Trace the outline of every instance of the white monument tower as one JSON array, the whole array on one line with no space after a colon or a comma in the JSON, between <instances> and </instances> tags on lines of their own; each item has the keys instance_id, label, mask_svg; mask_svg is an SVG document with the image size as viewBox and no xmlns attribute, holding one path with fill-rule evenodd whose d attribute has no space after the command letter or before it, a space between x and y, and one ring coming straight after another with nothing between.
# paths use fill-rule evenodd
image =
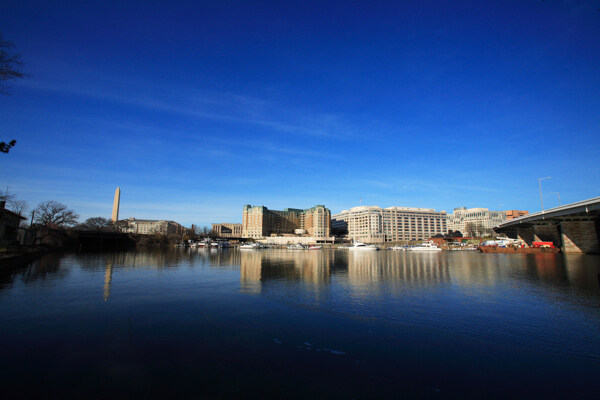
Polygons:
<instances>
[{"instance_id":1,"label":"white monument tower","mask_svg":"<svg viewBox=\"0 0 600 400\"><path fill-rule=\"evenodd\" d=\"M120 189L118 186L115 192L113 207L112 216L111 220L114 222L118 221L119 212L120 198Z\"/></svg>"}]
</instances>

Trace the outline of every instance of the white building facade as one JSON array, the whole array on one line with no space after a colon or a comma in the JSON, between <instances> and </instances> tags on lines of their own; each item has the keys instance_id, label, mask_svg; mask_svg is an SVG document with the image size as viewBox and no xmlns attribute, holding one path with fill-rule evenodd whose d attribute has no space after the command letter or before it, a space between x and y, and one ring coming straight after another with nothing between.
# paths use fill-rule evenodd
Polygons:
<instances>
[{"instance_id":1,"label":"white building facade","mask_svg":"<svg viewBox=\"0 0 600 400\"><path fill-rule=\"evenodd\" d=\"M445 211L437 212L433 209L404 207L390 207L383 209L377 206L358 206L332 216L332 227L347 226L348 234L348 239L361 241L367 243L403 242L423 240L435 235L447 233L447 215Z\"/></svg>"},{"instance_id":2,"label":"white building facade","mask_svg":"<svg viewBox=\"0 0 600 400\"><path fill-rule=\"evenodd\" d=\"M491 211L486 208L474 208L458 207L460 208L455 208L453 213L447 216L448 220L447 224L449 229L453 231L460 231L463 235L468 236L474 235L477 236L481 236L490 232L495 227L507 220L507 216L505 211Z\"/></svg>"},{"instance_id":3,"label":"white building facade","mask_svg":"<svg viewBox=\"0 0 600 400\"><path fill-rule=\"evenodd\" d=\"M128 218L128 219L119 221L119 230L126 233L147 234L184 234L185 228L176 222L167 220L148 220L144 219Z\"/></svg>"}]
</instances>

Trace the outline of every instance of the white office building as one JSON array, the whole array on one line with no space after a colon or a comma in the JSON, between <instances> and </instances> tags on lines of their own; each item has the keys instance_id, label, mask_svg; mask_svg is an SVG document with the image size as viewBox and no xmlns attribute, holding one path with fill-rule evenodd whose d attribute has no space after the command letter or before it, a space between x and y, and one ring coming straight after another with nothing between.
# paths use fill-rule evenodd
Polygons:
<instances>
[{"instance_id":1,"label":"white office building","mask_svg":"<svg viewBox=\"0 0 600 400\"><path fill-rule=\"evenodd\" d=\"M348 239L361 241L367 243L402 242L423 240L435 235L447 233L447 215L445 211L437 212L433 209L404 207L390 207L383 209L377 206L358 206L332 216L332 228L348 228Z\"/></svg>"},{"instance_id":2,"label":"white office building","mask_svg":"<svg viewBox=\"0 0 600 400\"><path fill-rule=\"evenodd\" d=\"M481 236L490 232L495 227L507 220L506 211L491 211L486 208L474 208L458 207L460 208L455 208L453 213L448 215L448 229L455 231L459 231L465 236Z\"/></svg>"}]
</instances>

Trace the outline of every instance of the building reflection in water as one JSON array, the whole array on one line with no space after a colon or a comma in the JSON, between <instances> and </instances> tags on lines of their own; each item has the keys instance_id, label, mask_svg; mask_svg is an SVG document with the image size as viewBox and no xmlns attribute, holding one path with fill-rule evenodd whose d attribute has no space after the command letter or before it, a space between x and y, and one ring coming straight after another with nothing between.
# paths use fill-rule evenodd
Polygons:
<instances>
[{"instance_id":1,"label":"building reflection in water","mask_svg":"<svg viewBox=\"0 0 600 400\"><path fill-rule=\"evenodd\" d=\"M255 250L239 251L241 269L240 274L241 290L250 293L261 293L262 285L270 281L302 281L316 288L325 285L330 280L331 266L336 253L327 251L308 251L275 249L265 251Z\"/></svg>"},{"instance_id":2,"label":"building reflection in water","mask_svg":"<svg viewBox=\"0 0 600 400\"><path fill-rule=\"evenodd\" d=\"M86 272L94 272L103 282L103 300L107 302L111 295L112 280L122 270L143 269L147 270L211 268L220 271L240 271L241 290L250 293L264 293L267 285L277 283L281 286L287 281L303 282L301 288L313 298L323 295L324 290L330 291L333 286L340 288L354 297L366 296L384 290L393 290L400 294L408 290L423 288L438 288L455 285L465 292L491 291L508 285L534 291L553 287L552 292L567 301L579 302L600 299L600 256L529 254L483 254L468 252L450 252L422 253L387 251L360 253L344 250L298 251L283 249L241 251L237 249L144 249L115 253L86 253L67 255L49 254L28 265L0 276L0 290L9 288L17 281L29 286L38 281L51 281L66 278L75 266Z\"/></svg>"},{"instance_id":3,"label":"building reflection in water","mask_svg":"<svg viewBox=\"0 0 600 400\"><path fill-rule=\"evenodd\" d=\"M241 251L241 267L240 278L242 291L256 293L260 293L264 285L271 281L302 281L311 284L317 291L328 285L335 274L341 278L341 282L346 281L351 289L359 292L368 287L370 291L378 284L385 284L389 286L416 287L443 285L451 281L447 258L434 254L418 254L388 251L361 253L343 250L333 251L300 251L280 250L258 251Z\"/></svg>"},{"instance_id":4,"label":"building reflection in water","mask_svg":"<svg viewBox=\"0 0 600 400\"><path fill-rule=\"evenodd\" d=\"M357 289L364 287L372 288L384 282L389 286L404 287L406 288L443 285L451 281L447 258L441 257L436 253L420 253L388 251L359 253L350 251L348 262L348 278L350 285Z\"/></svg>"}]
</instances>

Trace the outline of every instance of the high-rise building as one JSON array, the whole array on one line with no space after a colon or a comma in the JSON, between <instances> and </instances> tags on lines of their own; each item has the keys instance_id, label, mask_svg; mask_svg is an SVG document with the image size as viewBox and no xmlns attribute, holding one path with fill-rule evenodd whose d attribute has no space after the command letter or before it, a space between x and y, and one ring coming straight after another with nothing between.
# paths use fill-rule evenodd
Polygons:
<instances>
[{"instance_id":1,"label":"high-rise building","mask_svg":"<svg viewBox=\"0 0 600 400\"><path fill-rule=\"evenodd\" d=\"M329 237L330 233L330 223L331 215L329 210L322 205L317 205L309 209L299 209L287 208L282 211L274 210L270 210L266 207L262 206L257 206L245 205L243 209L242 237L247 238L262 238L273 235L284 234L305 234L316 238Z\"/></svg>"},{"instance_id":2,"label":"high-rise building","mask_svg":"<svg viewBox=\"0 0 600 400\"><path fill-rule=\"evenodd\" d=\"M491 232L492 229L507 220L507 216L505 211L491 211L486 208L473 208L459 207L454 209L453 213L448 215L448 229L454 231L460 231L463 235L472 236L481 236Z\"/></svg>"},{"instance_id":3,"label":"high-rise building","mask_svg":"<svg viewBox=\"0 0 600 400\"><path fill-rule=\"evenodd\" d=\"M120 200L120 189L118 186L115 192L115 193L113 205L112 216L111 220L114 222L118 221L119 214Z\"/></svg>"},{"instance_id":4,"label":"high-rise building","mask_svg":"<svg viewBox=\"0 0 600 400\"><path fill-rule=\"evenodd\" d=\"M434 235L447 233L446 211L437 212L433 209L404 207L391 207L383 209L377 206L358 206L332 216L332 226L341 230L345 228L348 232L348 238L366 243L401 242L405 241L424 240Z\"/></svg>"}]
</instances>

